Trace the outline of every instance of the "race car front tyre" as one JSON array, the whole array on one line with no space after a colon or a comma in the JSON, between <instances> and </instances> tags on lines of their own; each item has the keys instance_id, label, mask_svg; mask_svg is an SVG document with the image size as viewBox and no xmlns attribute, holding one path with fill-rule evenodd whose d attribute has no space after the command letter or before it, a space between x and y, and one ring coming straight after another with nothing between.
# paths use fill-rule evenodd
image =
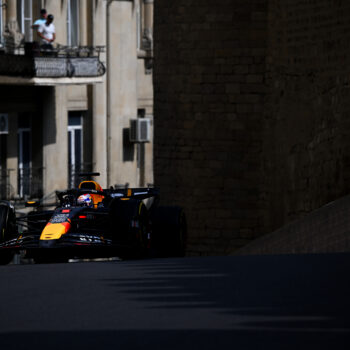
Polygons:
<instances>
[{"instance_id":1,"label":"race car front tyre","mask_svg":"<svg viewBox=\"0 0 350 350\"><path fill-rule=\"evenodd\" d=\"M10 250L6 250L2 249L1 251L0 249L0 265L6 265L10 263L14 257L15 253L14 252Z\"/></svg>"},{"instance_id":2,"label":"race car front tyre","mask_svg":"<svg viewBox=\"0 0 350 350\"><path fill-rule=\"evenodd\" d=\"M158 206L154 211L151 218L152 224L152 246L157 256L166 257L179 257L184 256L186 251L187 231L187 226L185 214L182 208L177 206Z\"/></svg>"},{"instance_id":3,"label":"race car front tyre","mask_svg":"<svg viewBox=\"0 0 350 350\"><path fill-rule=\"evenodd\" d=\"M0 203L0 242L3 242L11 238L15 235L16 229L16 221L14 209L11 207L6 203Z\"/></svg>"},{"instance_id":4,"label":"race car front tyre","mask_svg":"<svg viewBox=\"0 0 350 350\"><path fill-rule=\"evenodd\" d=\"M11 238L15 232L15 224L16 226L15 218L15 214L13 209L6 203L0 203L0 243L5 241ZM14 256L14 252L10 250L4 248L0 250L0 265L5 265L11 262Z\"/></svg>"}]
</instances>

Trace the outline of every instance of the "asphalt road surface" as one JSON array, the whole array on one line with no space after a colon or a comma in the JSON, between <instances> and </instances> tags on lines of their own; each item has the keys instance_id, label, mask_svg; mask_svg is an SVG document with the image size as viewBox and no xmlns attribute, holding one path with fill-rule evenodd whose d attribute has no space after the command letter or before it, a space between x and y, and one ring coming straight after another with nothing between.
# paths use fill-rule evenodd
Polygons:
<instances>
[{"instance_id":1,"label":"asphalt road surface","mask_svg":"<svg viewBox=\"0 0 350 350\"><path fill-rule=\"evenodd\" d=\"M350 254L316 255L249 257L220 257L101 262L85 262L64 264L22 265L0 266L0 349L163 349L294 349L350 349L350 323L349 319L350 301Z\"/></svg>"}]
</instances>

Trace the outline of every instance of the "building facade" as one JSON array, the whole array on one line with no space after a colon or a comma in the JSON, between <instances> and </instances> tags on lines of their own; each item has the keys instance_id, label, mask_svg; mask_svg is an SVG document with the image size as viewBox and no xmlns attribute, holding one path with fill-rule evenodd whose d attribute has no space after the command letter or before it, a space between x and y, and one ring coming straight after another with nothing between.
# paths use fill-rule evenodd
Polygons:
<instances>
[{"instance_id":1,"label":"building facade","mask_svg":"<svg viewBox=\"0 0 350 350\"><path fill-rule=\"evenodd\" d=\"M88 171L101 172L98 180L104 188L112 186L142 186L153 182L152 126L153 119L152 50L153 1L139 0L134 1L74 0L2 0L0 4L0 91L0 199L42 198L49 203L54 197L54 191L75 186L78 180L78 173ZM36 43L38 36L31 26L39 16L41 7L54 16L56 38L52 52L42 52ZM144 127L142 138L133 125Z\"/></svg>"}]
</instances>

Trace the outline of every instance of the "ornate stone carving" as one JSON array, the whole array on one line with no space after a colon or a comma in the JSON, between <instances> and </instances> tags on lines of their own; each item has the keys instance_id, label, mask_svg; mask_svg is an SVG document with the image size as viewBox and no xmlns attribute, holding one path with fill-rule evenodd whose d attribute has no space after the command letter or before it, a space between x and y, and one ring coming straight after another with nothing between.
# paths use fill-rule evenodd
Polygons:
<instances>
[{"instance_id":1,"label":"ornate stone carving","mask_svg":"<svg viewBox=\"0 0 350 350\"><path fill-rule=\"evenodd\" d=\"M148 51L153 49L153 35L152 28L145 28L143 32L142 41L142 49Z\"/></svg>"},{"instance_id":2,"label":"ornate stone carving","mask_svg":"<svg viewBox=\"0 0 350 350\"><path fill-rule=\"evenodd\" d=\"M24 41L24 34L19 31L18 24L16 20L10 20L7 24L3 35L5 43L5 51L8 53L14 53L16 48L20 46Z\"/></svg>"}]
</instances>

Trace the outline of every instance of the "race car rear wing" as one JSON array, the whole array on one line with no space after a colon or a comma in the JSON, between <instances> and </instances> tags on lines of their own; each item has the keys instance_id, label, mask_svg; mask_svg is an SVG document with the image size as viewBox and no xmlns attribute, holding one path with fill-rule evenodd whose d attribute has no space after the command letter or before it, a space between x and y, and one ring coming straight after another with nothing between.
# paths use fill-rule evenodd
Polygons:
<instances>
[{"instance_id":1,"label":"race car rear wing","mask_svg":"<svg viewBox=\"0 0 350 350\"><path fill-rule=\"evenodd\" d=\"M113 198L128 198L128 197L132 198L141 199L139 200L146 199L152 197L159 197L159 189L157 188L152 188L148 187L146 188L134 188L114 189L104 190L103 192L107 194L109 196Z\"/></svg>"},{"instance_id":2,"label":"race car rear wing","mask_svg":"<svg viewBox=\"0 0 350 350\"><path fill-rule=\"evenodd\" d=\"M83 194L94 194L101 195L106 197L115 198L133 198L142 200L153 197L159 198L159 189L151 187L146 188L134 188L112 189L105 189L102 191L91 189L70 189L63 191L56 191L56 194L59 200L62 201L64 196L69 195L74 195L72 196L77 197Z\"/></svg>"}]
</instances>

